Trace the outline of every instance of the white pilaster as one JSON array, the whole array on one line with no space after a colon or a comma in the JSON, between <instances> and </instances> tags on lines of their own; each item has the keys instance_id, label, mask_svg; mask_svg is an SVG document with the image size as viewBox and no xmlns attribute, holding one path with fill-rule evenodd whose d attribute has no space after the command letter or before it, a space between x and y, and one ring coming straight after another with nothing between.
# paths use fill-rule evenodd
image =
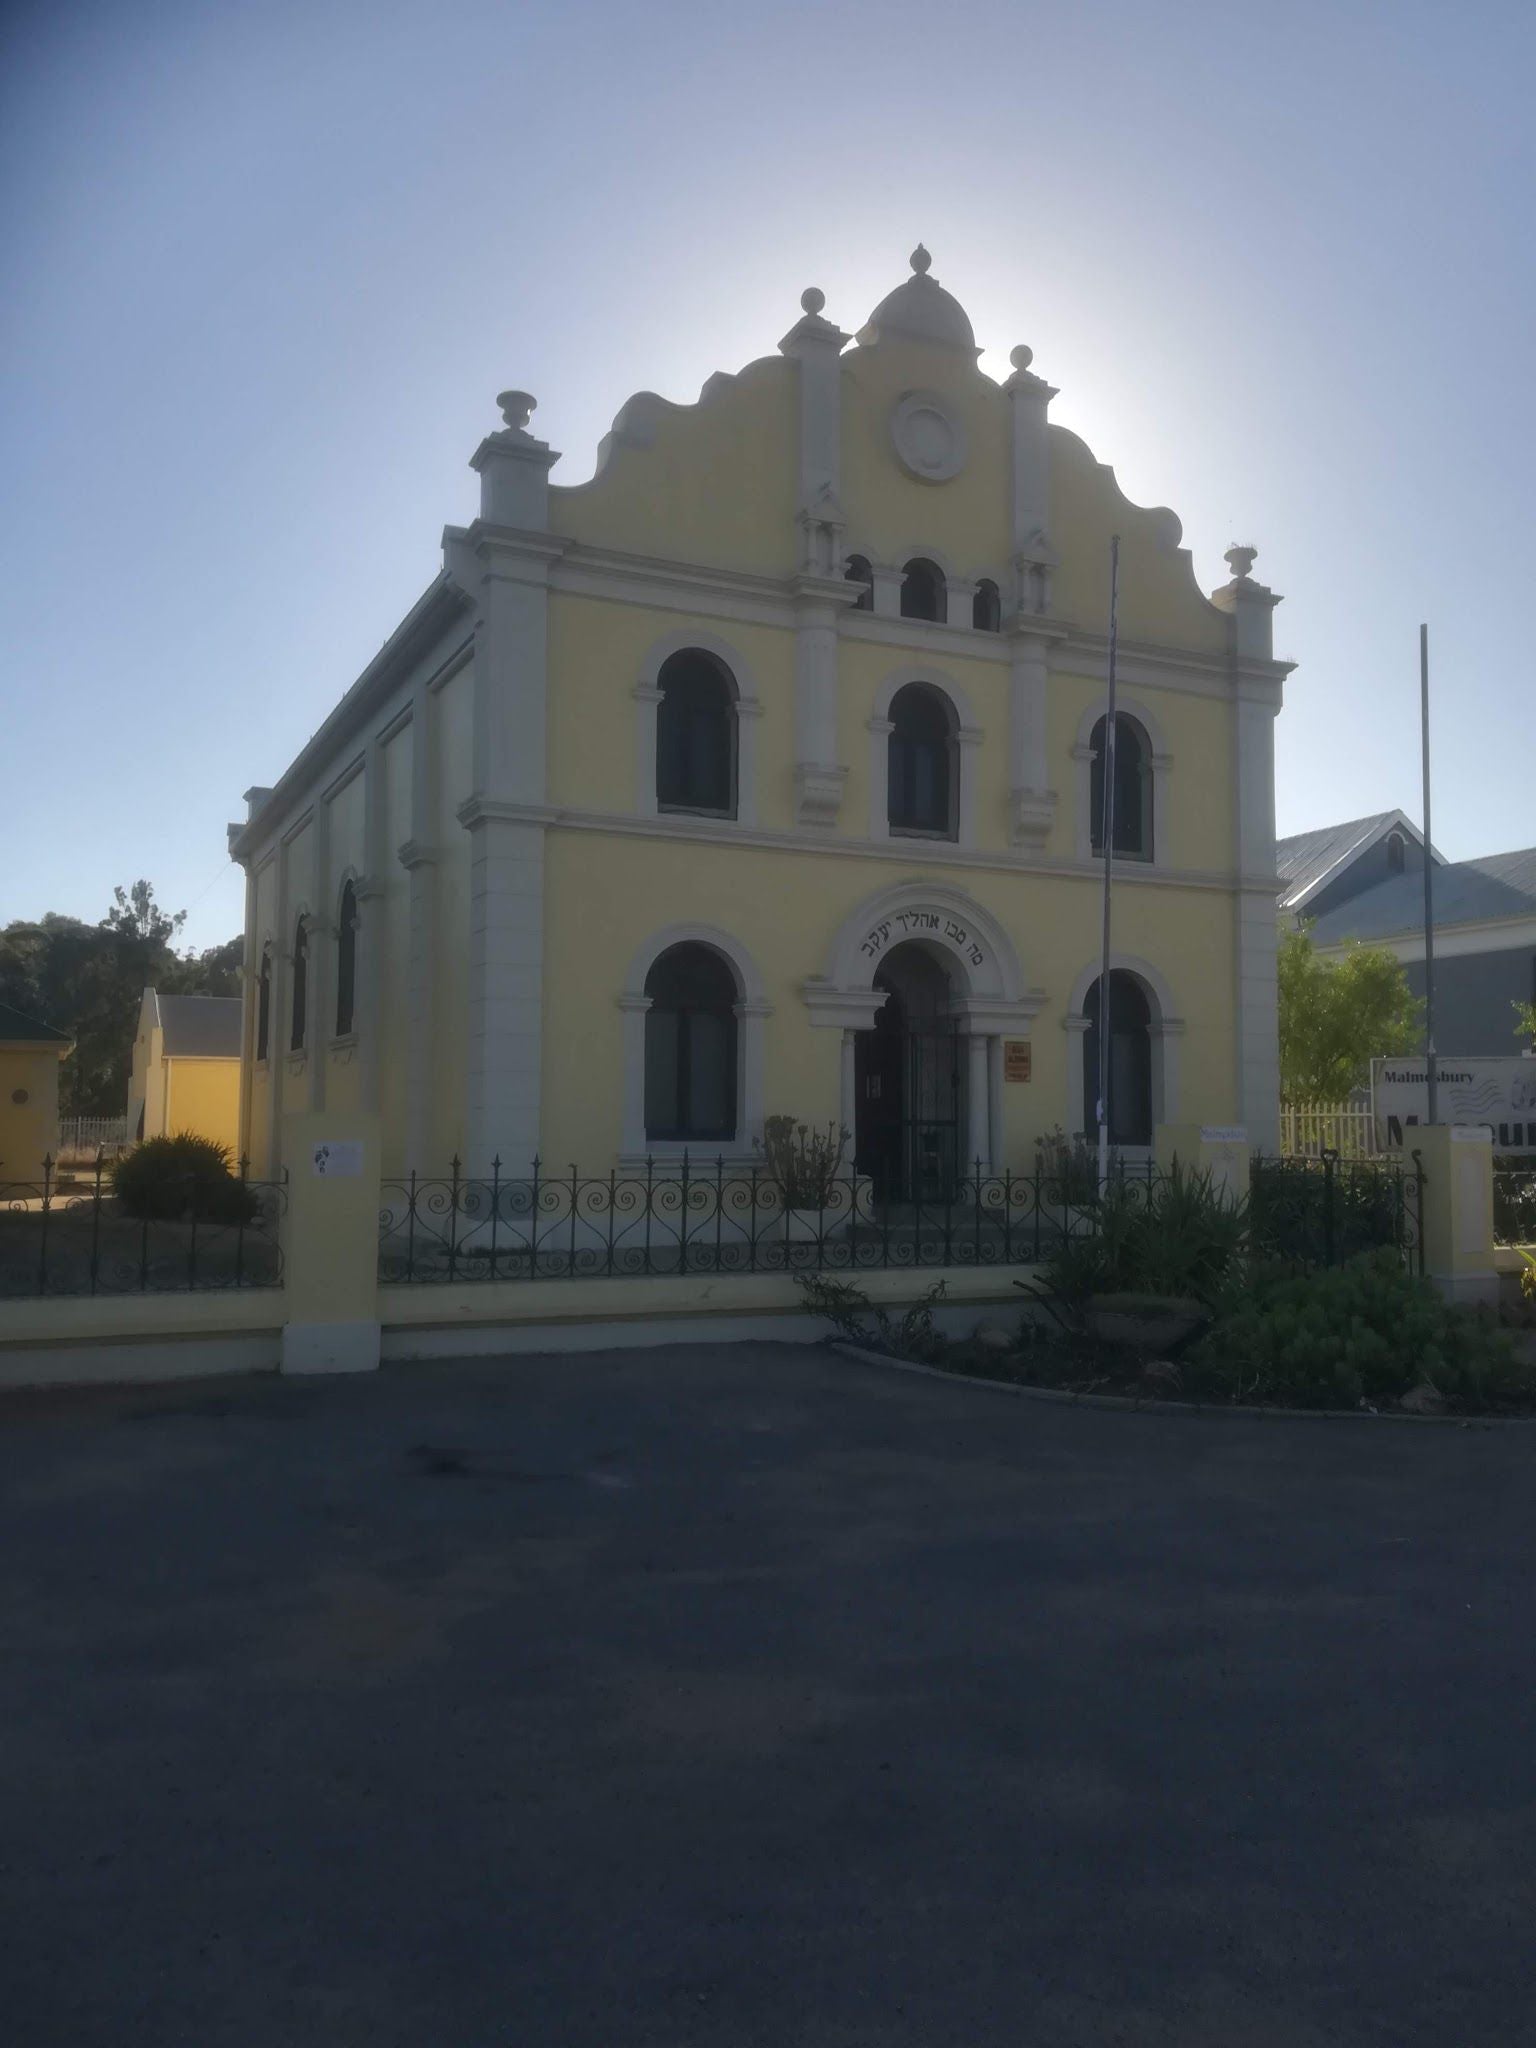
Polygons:
<instances>
[{"instance_id":1,"label":"white pilaster","mask_svg":"<svg viewBox=\"0 0 1536 2048\"><path fill-rule=\"evenodd\" d=\"M1047 667L1048 637L1024 629L1017 619L1010 629L1009 822L1011 844L1032 851L1042 851L1050 834L1057 798L1050 785L1047 723L1048 672Z\"/></svg>"},{"instance_id":2,"label":"white pilaster","mask_svg":"<svg viewBox=\"0 0 1536 2048\"><path fill-rule=\"evenodd\" d=\"M468 536L478 575L473 696L472 792L456 813L471 839L470 913L464 1152L471 1170L485 1170L498 1155L509 1172L526 1172L539 1148L543 975L543 838L547 817L547 647L549 570L564 544L548 536L548 471L559 456L525 429L534 401L526 392L507 392L500 399L508 429L484 441L472 462L482 477L482 516Z\"/></svg>"},{"instance_id":3,"label":"white pilaster","mask_svg":"<svg viewBox=\"0 0 1536 2048\"><path fill-rule=\"evenodd\" d=\"M990 1135L988 1038L973 1030L966 1039L967 1061L966 1104L967 1108L967 1154L963 1164L964 1174L972 1174L979 1169L982 1174L989 1172Z\"/></svg>"},{"instance_id":4,"label":"white pilaster","mask_svg":"<svg viewBox=\"0 0 1536 2048\"><path fill-rule=\"evenodd\" d=\"M1225 556L1234 573L1231 583L1212 593L1212 602L1227 615L1234 698L1235 863L1240 881L1234 905L1236 977L1236 1090L1239 1121L1247 1127L1250 1146L1259 1153L1279 1151L1277 924L1275 913L1274 716L1278 705L1273 685L1257 687L1243 672L1246 664L1273 661L1273 612L1280 599L1250 576L1256 550L1234 546Z\"/></svg>"},{"instance_id":5,"label":"white pilaster","mask_svg":"<svg viewBox=\"0 0 1536 2048\"><path fill-rule=\"evenodd\" d=\"M333 999L333 967L336 930L330 894L330 804L321 799L316 802L311 834L312 868L310 894L312 908L308 926L306 1013L306 1076L308 1109L315 1111L324 1109L329 1040L334 1030Z\"/></svg>"},{"instance_id":6,"label":"white pilaster","mask_svg":"<svg viewBox=\"0 0 1536 2048\"><path fill-rule=\"evenodd\" d=\"M951 627L963 628L968 631L973 629L974 618L973 609L978 584L951 577L946 579L945 589L946 599L946 623Z\"/></svg>"},{"instance_id":7,"label":"white pilaster","mask_svg":"<svg viewBox=\"0 0 1536 2048\"><path fill-rule=\"evenodd\" d=\"M237 1161L251 1156L252 1081L256 1042L260 942L256 927L257 896L254 863L249 858L243 863L245 884L244 940L241 976L242 1016ZM128 1134L130 1141L135 1134L131 1129Z\"/></svg>"},{"instance_id":8,"label":"white pilaster","mask_svg":"<svg viewBox=\"0 0 1536 2048\"><path fill-rule=\"evenodd\" d=\"M376 1112L380 1106L387 927L387 899L384 882L388 859L383 747L376 737L369 745L364 768L364 872L355 885L358 913L357 951L354 992L354 1029L357 1033L362 1108Z\"/></svg>"},{"instance_id":9,"label":"white pilaster","mask_svg":"<svg viewBox=\"0 0 1536 2048\"><path fill-rule=\"evenodd\" d=\"M411 729L411 789L410 836L397 851L408 876L408 933L405 990L405 1170L433 1176L446 1169L431 1122L436 974L436 873L439 851L434 839L438 748L434 699L421 681L413 694Z\"/></svg>"},{"instance_id":10,"label":"white pilaster","mask_svg":"<svg viewBox=\"0 0 1536 2048\"><path fill-rule=\"evenodd\" d=\"M841 1032L840 1055L840 1126L849 1133L850 1159L857 1126L856 1031L846 1028Z\"/></svg>"},{"instance_id":11,"label":"white pilaster","mask_svg":"<svg viewBox=\"0 0 1536 2048\"><path fill-rule=\"evenodd\" d=\"M987 1061L989 1112L989 1147L990 1169L993 1174L1000 1174L1007 1164L1004 1119L1005 1093L1003 1039L1000 1034L994 1034L987 1039Z\"/></svg>"},{"instance_id":12,"label":"white pilaster","mask_svg":"<svg viewBox=\"0 0 1536 2048\"><path fill-rule=\"evenodd\" d=\"M822 830L835 827L846 774L838 755L837 607L851 602L856 593L842 582L844 522L840 506L841 388L840 354L849 337L822 316L825 295L813 287L802 294L803 317L780 343L782 352L796 362L798 375L799 445L797 517L801 535L800 574L796 592L795 777L796 814L800 823Z\"/></svg>"},{"instance_id":13,"label":"white pilaster","mask_svg":"<svg viewBox=\"0 0 1536 2048\"><path fill-rule=\"evenodd\" d=\"M899 565L871 563L872 609L875 615L899 619L901 591L904 580L904 568Z\"/></svg>"}]
</instances>

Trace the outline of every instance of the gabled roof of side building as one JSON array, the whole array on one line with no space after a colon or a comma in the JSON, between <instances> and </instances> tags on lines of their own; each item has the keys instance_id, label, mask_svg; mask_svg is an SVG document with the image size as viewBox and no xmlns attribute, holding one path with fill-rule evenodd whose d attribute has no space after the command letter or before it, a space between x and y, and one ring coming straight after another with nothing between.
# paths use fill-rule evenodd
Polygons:
<instances>
[{"instance_id":1,"label":"gabled roof of side building","mask_svg":"<svg viewBox=\"0 0 1536 2048\"><path fill-rule=\"evenodd\" d=\"M69 1034L4 1004L0 1004L0 1044L19 1045L68 1045L73 1042Z\"/></svg>"},{"instance_id":2,"label":"gabled roof of side building","mask_svg":"<svg viewBox=\"0 0 1536 2048\"><path fill-rule=\"evenodd\" d=\"M242 1002L238 997L224 998L193 995L168 995L153 991L156 1018L163 1033L163 1057L173 1057L238 1059L240 1052Z\"/></svg>"},{"instance_id":3,"label":"gabled roof of side building","mask_svg":"<svg viewBox=\"0 0 1536 2048\"><path fill-rule=\"evenodd\" d=\"M1536 920L1536 847L1455 863L1436 865L1433 886L1435 928ZM1320 916L1313 927L1313 938L1319 946L1337 945L1354 938L1373 941L1422 931L1424 910L1423 873L1405 874L1389 878Z\"/></svg>"},{"instance_id":4,"label":"gabled roof of side building","mask_svg":"<svg viewBox=\"0 0 1536 2048\"><path fill-rule=\"evenodd\" d=\"M1417 845L1423 845L1420 829L1398 808L1277 840L1277 872L1283 885L1279 898L1282 909L1298 911L1336 872L1396 828Z\"/></svg>"}]
</instances>

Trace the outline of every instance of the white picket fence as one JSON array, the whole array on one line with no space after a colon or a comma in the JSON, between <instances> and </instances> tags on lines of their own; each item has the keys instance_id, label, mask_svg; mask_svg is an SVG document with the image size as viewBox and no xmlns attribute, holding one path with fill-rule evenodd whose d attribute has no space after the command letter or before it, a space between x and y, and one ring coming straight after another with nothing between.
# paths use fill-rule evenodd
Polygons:
<instances>
[{"instance_id":1,"label":"white picket fence","mask_svg":"<svg viewBox=\"0 0 1536 2048\"><path fill-rule=\"evenodd\" d=\"M59 1124L58 1156L85 1155L94 1156L100 1149L112 1153L125 1149L128 1142L126 1116L112 1117L76 1117L61 1117Z\"/></svg>"},{"instance_id":2,"label":"white picket fence","mask_svg":"<svg viewBox=\"0 0 1536 2048\"><path fill-rule=\"evenodd\" d=\"M1281 1152L1285 1157L1317 1157L1328 1149L1347 1159L1371 1158L1377 1155L1376 1131L1368 1094L1362 1092L1346 1101L1337 1103L1281 1101Z\"/></svg>"}]
</instances>

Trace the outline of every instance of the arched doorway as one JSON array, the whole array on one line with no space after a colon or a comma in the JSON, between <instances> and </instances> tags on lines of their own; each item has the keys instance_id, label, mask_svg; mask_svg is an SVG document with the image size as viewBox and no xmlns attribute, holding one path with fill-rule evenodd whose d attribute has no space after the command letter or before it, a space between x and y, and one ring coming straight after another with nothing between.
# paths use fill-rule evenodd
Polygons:
<instances>
[{"instance_id":1,"label":"arched doorway","mask_svg":"<svg viewBox=\"0 0 1536 2048\"><path fill-rule=\"evenodd\" d=\"M938 954L911 940L893 947L874 976L873 987L886 997L870 1028L855 1037L855 1161L857 1171L870 1176L877 1202L949 1200L962 1173L965 1130L965 1048L957 1031L954 992L948 968Z\"/></svg>"}]
</instances>

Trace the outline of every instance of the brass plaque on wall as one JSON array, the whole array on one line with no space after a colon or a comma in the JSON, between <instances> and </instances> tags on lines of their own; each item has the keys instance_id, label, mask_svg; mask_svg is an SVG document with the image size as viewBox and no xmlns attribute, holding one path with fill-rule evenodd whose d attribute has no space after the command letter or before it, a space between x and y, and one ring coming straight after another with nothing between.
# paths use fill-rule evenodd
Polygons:
<instances>
[{"instance_id":1,"label":"brass plaque on wall","mask_svg":"<svg viewBox=\"0 0 1536 2048\"><path fill-rule=\"evenodd\" d=\"M1004 1040L1004 1076L1006 1083L1029 1082L1031 1078L1031 1042L1027 1040Z\"/></svg>"}]
</instances>

